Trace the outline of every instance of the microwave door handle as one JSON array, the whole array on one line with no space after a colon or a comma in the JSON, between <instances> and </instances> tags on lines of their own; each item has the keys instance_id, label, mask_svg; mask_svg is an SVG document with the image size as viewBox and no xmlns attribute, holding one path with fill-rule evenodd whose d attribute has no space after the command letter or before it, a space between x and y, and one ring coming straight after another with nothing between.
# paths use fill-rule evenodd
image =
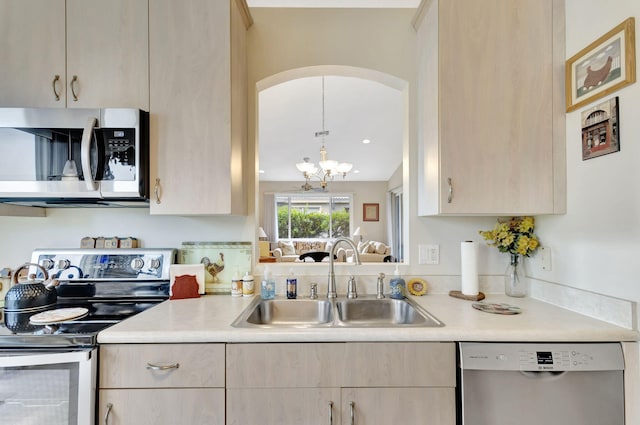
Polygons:
<instances>
[{"instance_id":1,"label":"microwave door handle","mask_svg":"<svg viewBox=\"0 0 640 425\"><path fill-rule=\"evenodd\" d=\"M82 135L81 148L81 160L84 179L87 189L91 191L95 191L98 189L97 184L93 179L91 171L90 154L91 142L93 130L97 123L97 118L93 117L88 118Z\"/></svg>"},{"instance_id":2,"label":"microwave door handle","mask_svg":"<svg viewBox=\"0 0 640 425\"><path fill-rule=\"evenodd\" d=\"M84 350L82 351L75 351L56 353L51 353L43 352L42 354L7 356L0 356L0 369L11 367L26 367L52 364L73 363L86 361L90 359L92 354L90 350Z\"/></svg>"}]
</instances>

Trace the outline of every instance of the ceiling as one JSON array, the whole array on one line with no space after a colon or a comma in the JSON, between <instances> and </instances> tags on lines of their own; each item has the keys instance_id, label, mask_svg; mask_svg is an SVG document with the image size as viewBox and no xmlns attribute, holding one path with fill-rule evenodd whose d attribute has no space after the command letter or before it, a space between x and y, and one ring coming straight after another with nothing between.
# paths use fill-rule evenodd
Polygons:
<instances>
[{"instance_id":1,"label":"ceiling","mask_svg":"<svg viewBox=\"0 0 640 425\"><path fill-rule=\"evenodd\" d=\"M324 129L330 132L323 140L330 159L353 163L353 169L346 177L346 181L387 181L402 163L403 111L403 99L400 91L372 81L346 77L326 76L325 81ZM311 77L290 81L259 92L259 127L258 132L260 175L260 181L304 181L301 174L294 165L306 157L317 165L322 139L314 134L322 130L322 77ZM417 8L422 0L246 0L249 7L319 8ZM362 143L363 138L372 142L366 145Z\"/></svg>"},{"instance_id":2,"label":"ceiling","mask_svg":"<svg viewBox=\"0 0 640 425\"><path fill-rule=\"evenodd\" d=\"M323 139L329 159L353 163L353 170L346 176L346 181L387 181L402 163L402 147L404 112L403 93L398 90L374 81L351 77L335 76L324 76L324 128L330 133ZM302 175L294 165L307 157L317 165L320 158L319 150L322 144L322 137L316 137L315 133L323 130L323 77L318 76L292 80L267 88L259 93L259 115L258 134L260 181L303 181ZM363 139L369 139L372 143L362 144Z\"/></svg>"},{"instance_id":3,"label":"ceiling","mask_svg":"<svg viewBox=\"0 0 640 425\"><path fill-rule=\"evenodd\" d=\"M306 7L315 8L319 7L334 8L416 8L420 5L420 0L247 0L248 7Z\"/></svg>"}]
</instances>

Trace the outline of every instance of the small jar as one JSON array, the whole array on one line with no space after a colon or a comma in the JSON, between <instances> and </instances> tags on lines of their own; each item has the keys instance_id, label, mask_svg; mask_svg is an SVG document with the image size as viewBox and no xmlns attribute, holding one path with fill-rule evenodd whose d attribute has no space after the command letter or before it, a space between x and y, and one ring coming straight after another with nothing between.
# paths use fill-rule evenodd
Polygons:
<instances>
[{"instance_id":1,"label":"small jar","mask_svg":"<svg viewBox=\"0 0 640 425\"><path fill-rule=\"evenodd\" d=\"M242 280L242 290L243 296L253 296L254 294L254 277L247 272L246 273Z\"/></svg>"}]
</instances>

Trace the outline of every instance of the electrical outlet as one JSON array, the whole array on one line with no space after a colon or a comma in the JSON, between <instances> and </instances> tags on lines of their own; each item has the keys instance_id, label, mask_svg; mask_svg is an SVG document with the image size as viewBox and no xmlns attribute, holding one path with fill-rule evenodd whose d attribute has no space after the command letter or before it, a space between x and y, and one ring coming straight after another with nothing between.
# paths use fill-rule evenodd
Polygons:
<instances>
[{"instance_id":1,"label":"electrical outlet","mask_svg":"<svg viewBox=\"0 0 640 425\"><path fill-rule=\"evenodd\" d=\"M439 245L419 245L419 264L435 265L439 264Z\"/></svg>"},{"instance_id":2,"label":"electrical outlet","mask_svg":"<svg viewBox=\"0 0 640 425\"><path fill-rule=\"evenodd\" d=\"M541 246L539 249L540 261L541 266L543 270L548 271L552 271L551 251L550 247L546 246L546 247Z\"/></svg>"}]
</instances>

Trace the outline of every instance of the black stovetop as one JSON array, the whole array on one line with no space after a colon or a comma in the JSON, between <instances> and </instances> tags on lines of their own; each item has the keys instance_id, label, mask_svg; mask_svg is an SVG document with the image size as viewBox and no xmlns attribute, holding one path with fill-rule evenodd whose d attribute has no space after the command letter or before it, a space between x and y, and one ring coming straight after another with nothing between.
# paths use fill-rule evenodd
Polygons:
<instances>
[{"instance_id":1,"label":"black stovetop","mask_svg":"<svg viewBox=\"0 0 640 425\"><path fill-rule=\"evenodd\" d=\"M36 250L32 253L31 262L40 265L47 270L49 276L60 280L57 291L57 305L52 308L85 307L89 313L82 318L49 325L32 325L29 320L32 315L41 312L18 312L2 311L3 318L0 322L0 349L84 347L97 345L97 335L101 330L143 311L169 298L169 268L176 260L176 249L65 249L61 250ZM33 265L28 272L37 279L44 279L41 270Z\"/></svg>"}]
</instances>

